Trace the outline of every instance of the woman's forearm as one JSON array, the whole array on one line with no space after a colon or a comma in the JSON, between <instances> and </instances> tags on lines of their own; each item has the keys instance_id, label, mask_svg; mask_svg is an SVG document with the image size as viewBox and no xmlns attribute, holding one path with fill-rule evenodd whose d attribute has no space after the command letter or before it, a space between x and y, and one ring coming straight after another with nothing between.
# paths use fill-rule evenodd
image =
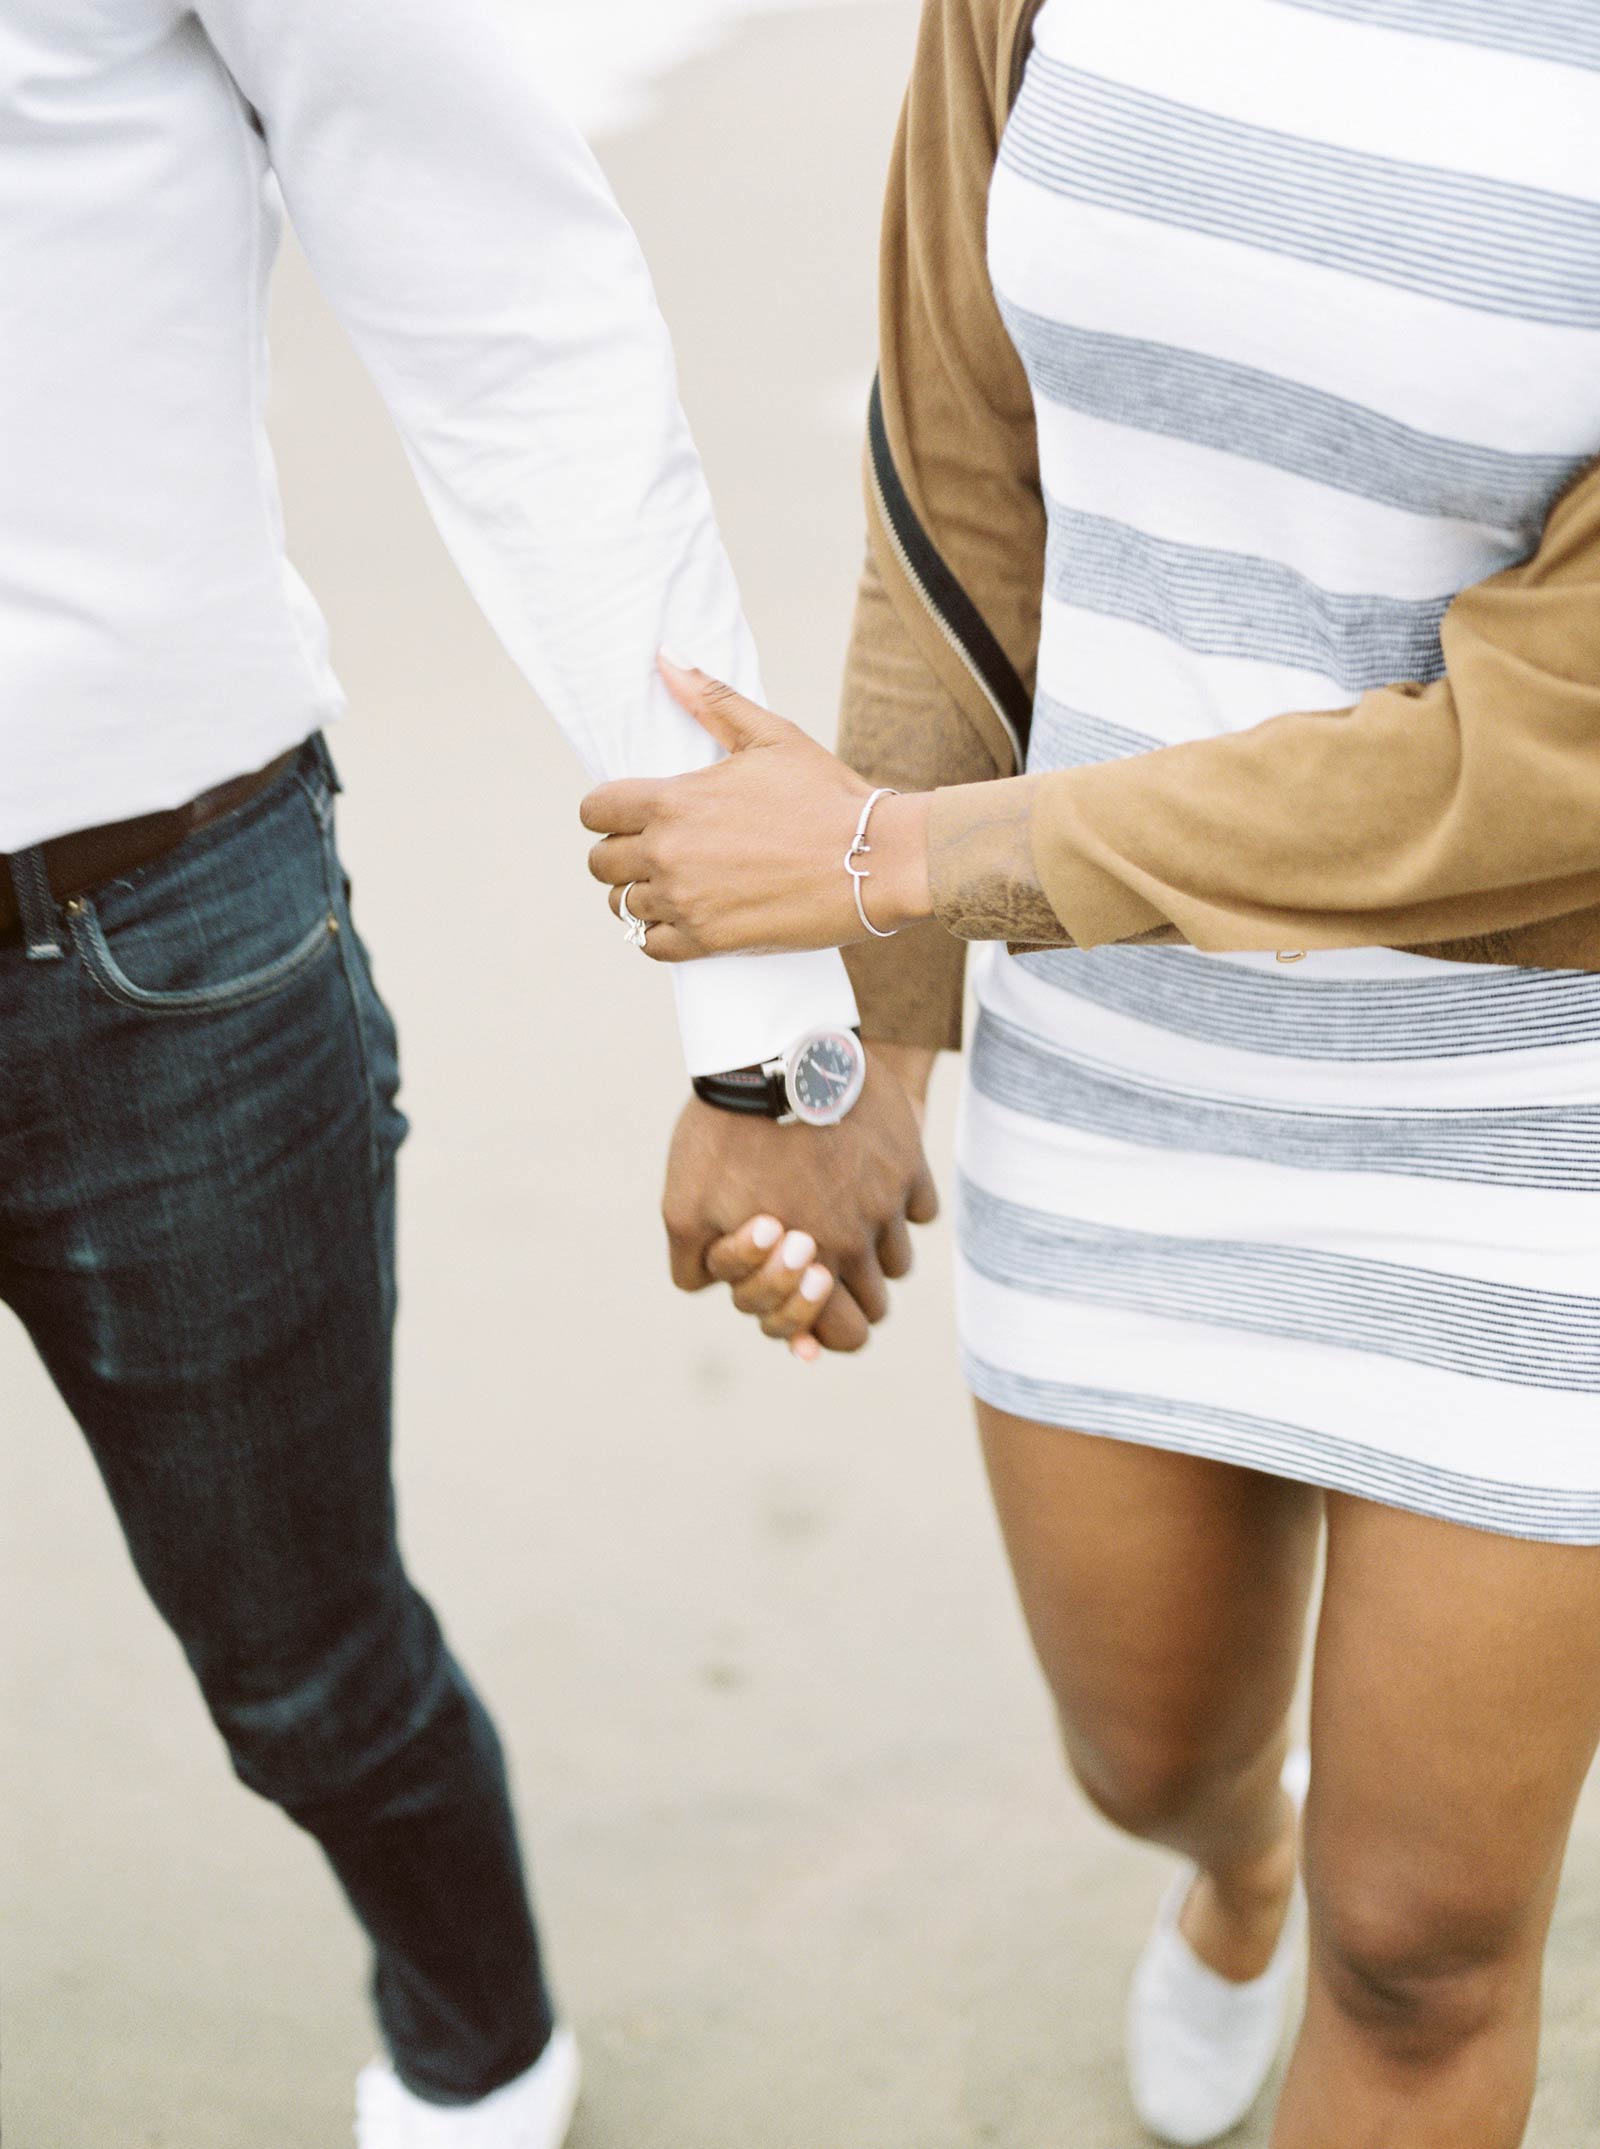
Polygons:
<instances>
[{"instance_id":1,"label":"woman's forearm","mask_svg":"<svg viewBox=\"0 0 1600 2149\"><path fill-rule=\"evenodd\" d=\"M874 863L870 909L875 923L894 928L932 916L952 935L966 940L997 940L1036 946L1071 946L1073 942L1045 893L1034 859L1033 833L1038 802L1038 779L1020 777L952 787L879 802L873 821Z\"/></svg>"},{"instance_id":2,"label":"woman's forearm","mask_svg":"<svg viewBox=\"0 0 1600 2149\"><path fill-rule=\"evenodd\" d=\"M1012 779L903 793L871 786L801 730L716 681L663 661L674 691L730 751L727 760L692 776L604 785L583 802L584 824L603 838L590 854L590 871L612 889L612 908L642 928L645 953L670 963L736 951L839 946L881 939L934 916L958 937L1024 939L1035 945L1068 943L1033 870L1031 833L1039 779Z\"/></svg>"},{"instance_id":3,"label":"woman's forearm","mask_svg":"<svg viewBox=\"0 0 1600 2149\"><path fill-rule=\"evenodd\" d=\"M871 866L869 879L864 883L864 907L873 924L882 931L893 931L932 917L934 909L930 886L929 820L934 793L922 792L882 797L874 808L869 828Z\"/></svg>"},{"instance_id":4,"label":"woman's forearm","mask_svg":"<svg viewBox=\"0 0 1600 2149\"><path fill-rule=\"evenodd\" d=\"M961 938L1042 945L1072 945L1071 938L1047 898L1035 866L1033 836L1037 798L1037 779L1018 777L1002 781L957 787L935 793L928 826L930 892L934 912L947 931Z\"/></svg>"}]
</instances>

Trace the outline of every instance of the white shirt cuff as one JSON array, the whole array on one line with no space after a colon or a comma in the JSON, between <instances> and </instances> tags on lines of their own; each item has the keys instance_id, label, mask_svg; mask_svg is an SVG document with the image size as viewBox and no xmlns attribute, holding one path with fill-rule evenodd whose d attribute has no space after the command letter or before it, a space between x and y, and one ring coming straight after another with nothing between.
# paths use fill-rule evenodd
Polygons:
<instances>
[{"instance_id":1,"label":"white shirt cuff","mask_svg":"<svg viewBox=\"0 0 1600 2149\"><path fill-rule=\"evenodd\" d=\"M690 1076L723 1072L777 1057L806 1032L826 1027L850 1029L859 1021L856 1002L842 958L833 950L790 954L716 957L678 966L672 971L685 1056Z\"/></svg>"}]
</instances>

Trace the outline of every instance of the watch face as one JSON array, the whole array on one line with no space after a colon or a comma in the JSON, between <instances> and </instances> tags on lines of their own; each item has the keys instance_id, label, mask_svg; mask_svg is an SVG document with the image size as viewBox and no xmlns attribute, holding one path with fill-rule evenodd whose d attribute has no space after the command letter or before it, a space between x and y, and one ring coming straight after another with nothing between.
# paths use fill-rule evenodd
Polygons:
<instances>
[{"instance_id":1,"label":"watch face","mask_svg":"<svg viewBox=\"0 0 1600 2149\"><path fill-rule=\"evenodd\" d=\"M842 1118L856 1100L865 1075L864 1055L857 1039L847 1032L825 1032L804 1042L791 1061L787 1085L792 1106L799 1117L812 1124L828 1125Z\"/></svg>"}]
</instances>

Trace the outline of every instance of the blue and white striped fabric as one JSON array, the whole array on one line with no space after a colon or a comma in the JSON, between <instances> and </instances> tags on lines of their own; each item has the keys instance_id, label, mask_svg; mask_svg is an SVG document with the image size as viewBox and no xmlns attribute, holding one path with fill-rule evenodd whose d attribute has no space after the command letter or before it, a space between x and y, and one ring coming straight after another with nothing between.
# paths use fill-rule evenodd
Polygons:
<instances>
[{"instance_id":1,"label":"blue and white striped fabric","mask_svg":"<svg viewBox=\"0 0 1600 2149\"><path fill-rule=\"evenodd\" d=\"M1343 706L1371 685L1440 675L1439 620L1452 594L1531 550L1553 496L1600 448L1600 10L1583 0L1048 0L990 196L990 259L996 292L1033 386L1050 532L1031 768L1070 767L1244 727L1287 709ZM1451 965L1378 949L1283 960L1133 947L991 960L984 971L961 1138L961 1320L970 1380L991 1404L1040 1421L1231 1461L1495 1531L1600 1544L1600 977Z\"/></svg>"}]
</instances>

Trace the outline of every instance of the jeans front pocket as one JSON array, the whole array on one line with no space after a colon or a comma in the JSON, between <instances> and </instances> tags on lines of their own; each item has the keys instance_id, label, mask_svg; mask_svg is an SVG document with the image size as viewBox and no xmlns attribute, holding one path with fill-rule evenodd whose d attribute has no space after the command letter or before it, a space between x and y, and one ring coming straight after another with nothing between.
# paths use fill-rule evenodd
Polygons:
<instances>
[{"instance_id":1,"label":"jeans front pocket","mask_svg":"<svg viewBox=\"0 0 1600 2149\"><path fill-rule=\"evenodd\" d=\"M82 970L103 995L122 1006L157 1014L200 1016L241 1008L275 995L336 948L342 927L330 885L327 845L314 794L293 774L238 814L200 833L153 865L66 904L66 917Z\"/></svg>"},{"instance_id":2,"label":"jeans front pocket","mask_svg":"<svg viewBox=\"0 0 1600 2149\"><path fill-rule=\"evenodd\" d=\"M91 900L80 897L67 907L74 942L87 972L107 995L121 1004L152 1011L183 1014L225 1011L267 997L289 983L299 972L331 948L340 926L331 913L319 919L286 954L235 979L208 986L175 989L145 988L128 977L114 958Z\"/></svg>"}]
</instances>

